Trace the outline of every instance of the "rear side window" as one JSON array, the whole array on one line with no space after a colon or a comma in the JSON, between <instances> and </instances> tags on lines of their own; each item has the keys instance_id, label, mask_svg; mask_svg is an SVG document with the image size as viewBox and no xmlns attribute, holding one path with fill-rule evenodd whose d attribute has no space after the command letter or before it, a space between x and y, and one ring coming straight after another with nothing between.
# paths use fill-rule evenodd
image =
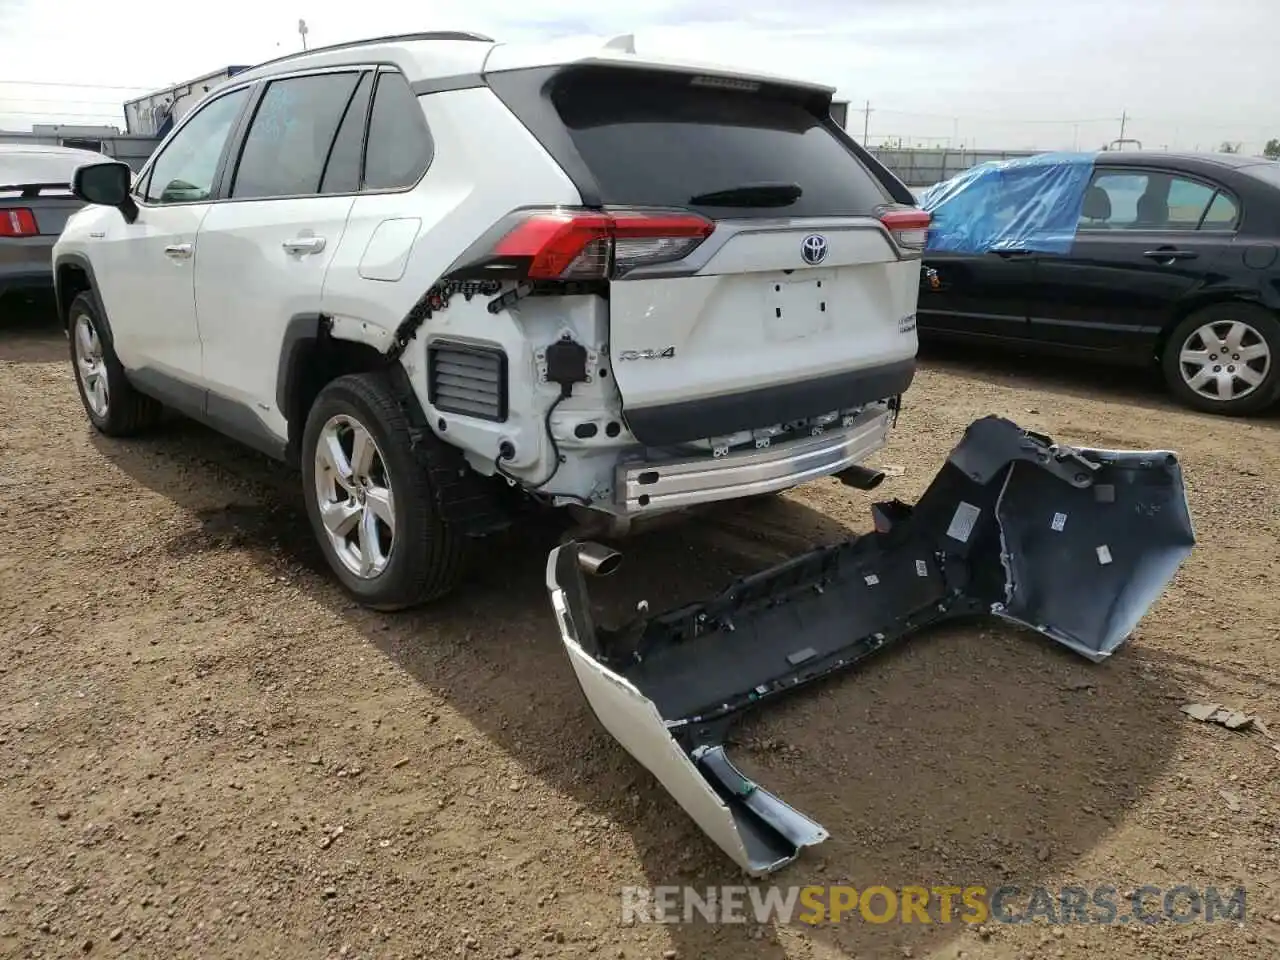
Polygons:
<instances>
[{"instance_id":1,"label":"rear side window","mask_svg":"<svg viewBox=\"0 0 1280 960\"><path fill-rule=\"evenodd\" d=\"M235 199L318 195L325 162L360 76L351 72L311 75L275 81L269 85L255 112L235 174L231 195Z\"/></svg>"},{"instance_id":2,"label":"rear side window","mask_svg":"<svg viewBox=\"0 0 1280 960\"><path fill-rule=\"evenodd\" d=\"M1203 230L1216 230L1233 229L1237 222L1239 214L1236 204L1227 194L1219 191L1214 196L1204 216L1199 228Z\"/></svg>"},{"instance_id":3,"label":"rear side window","mask_svg":"<svg viewBox=\"0 0 1280 960\"><path fill-rule=\"evenodd\" d=\"M1224 192L1205 183L1164 172L1109 171L1101 169L1096 171L1091 186L1106 194L1110 215L1105 218L1096 218L1083 225L1090 229L1132 229L1150 231L1228 230L1233 228L1238 218L1238 209L1233 199Z\"/></svg>"},{"instance_id":4,"label":"rear side window","mask_svg":"<svg viewBox=\"0 0 1280 960\"><path fill-rule=\"evenodd\" d=\"M366 73L361 76L359 83L348 104L324 168L320 192L327 194L354 193L359 190L365 130L373 75Z\"/></svg>"},{"instance_id":5,"label":"rear side window","mask_svg":"<svg viewBox=\"0 0 1280 960\"><path fill-rule=\"evenodd\" d=\"M414 185L421 178L432 159L433 145L418 99L403 76L392 72L383 72L378 77L369 124L369 131L365 162L364 188L372 190L406 188Z\"/></svg>"},{"instance_id":6,"label":"rear side window","mask_svg":"<svg viewBox=\"0 0 1280 960\"><path fill-rule=\"evenodd\" d=\"M558 80L551 99L577 151L599 185L604 204L693 207L714 217L866 216L891 199L878 182L805 104L782 94L694 85L692 77L590 69L572 72ZM800 196L787 202L786 192L757 191L754 201L749 190L733 202L692 203L694 196L761 187L800 187Z\"/></svg>"}]
</instances>

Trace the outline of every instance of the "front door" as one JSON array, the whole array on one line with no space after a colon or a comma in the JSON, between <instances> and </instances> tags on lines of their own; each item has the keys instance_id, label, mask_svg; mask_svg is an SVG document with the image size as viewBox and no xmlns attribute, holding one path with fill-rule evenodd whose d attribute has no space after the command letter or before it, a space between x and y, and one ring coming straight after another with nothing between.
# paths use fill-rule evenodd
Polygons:
<instances>
[{"instance_id":1,"label":"front door","mask_svg":"<svg viewBox=\"0 0 1280 960\"><path fill-rule=\"evenodd\" d=\"M922 274L917 316L921 334L943 336L950 338L1019 340L1027 337L1027 321L1034 270L1034 255L1020 249L1000 252L972 253L941 251L927 253Z\"/></svg>"},{"instance_id":2,"label":"front door","mask_svg":"<svg viewBox=\"0 0 1280 960\"><path fill-rule=\"evenodd\" d=\"M249 95L241 88L200 106L164 146L140 178L133 194L140 210L134 224L114 217L94 240L95 281L115 336L115 345L122 362L142 387L170 394L173 380L193 385L199 381L202 363L194 300L194 272L198 231L209 210L228 137Z\"/></svg>"},{"instance_id":3,"label":"front door","mask_svg":"<svg viewBox=\"0 0 1280 960\"><path fill-rule=\"evenodd\" d=\"M1073 351L1132 360L1151 359L1159 333L1175 318L1176 304L1203 282L1233 240L1239 211L1235 200L1216 184L1161 170L1098 166L1089 187L1105 193L1108 216L1082 221L1069 254L1037 254L1035 268L1035 298L1029 307L1032 337Z\"/></svg>"}]
</instances>

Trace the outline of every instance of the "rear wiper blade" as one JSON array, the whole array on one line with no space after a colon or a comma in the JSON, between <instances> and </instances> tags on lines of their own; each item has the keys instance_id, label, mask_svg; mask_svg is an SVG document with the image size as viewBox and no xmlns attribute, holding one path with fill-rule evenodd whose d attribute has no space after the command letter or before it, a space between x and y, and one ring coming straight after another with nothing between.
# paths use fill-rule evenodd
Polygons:
<instances>
[{"instance_id":1,"label":"rear wiper blade","mask_svg":"<svg viewBox=\"0 0 1280 960\"><path fill-rule=\"evenodd\" d=\"M709 206L765 207L784 206L792 204L802 196L802 187L794 183L769 182L769 183L746 184L696 195L689 199L689 204Z\"/></svg>"}]
</instances>

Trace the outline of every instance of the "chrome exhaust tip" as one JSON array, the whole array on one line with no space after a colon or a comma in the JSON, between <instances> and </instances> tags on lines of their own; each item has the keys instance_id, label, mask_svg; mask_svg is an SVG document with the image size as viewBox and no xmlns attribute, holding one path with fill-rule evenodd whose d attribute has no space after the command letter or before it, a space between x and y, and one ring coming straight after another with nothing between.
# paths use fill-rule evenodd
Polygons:
<instances>
[{"instance_id":1,"label":"chrome exhaust tip","mask_svg":"<svg viewBox=\"0 0 1280 960\"><path fill-rule=\"evenodd\" d=\"M611 575L616 572L622 561L622 553L595 542L587 541L577 543L577 558L580 568L589 575L602 577Z\"/></svg>"},{"instance_id":2,"label":"chrome exhaust tip","mask_svg":"<svg viewBox=\"0 0 1280 960\"><path fill-rule=\"evenodd\" d=\"M865 491L873 490L879 486L885 478L885 474L881 471L875 470L859 465L855 465L844 469L835 475L843 484Z\"/></svg>"}]
</instances>

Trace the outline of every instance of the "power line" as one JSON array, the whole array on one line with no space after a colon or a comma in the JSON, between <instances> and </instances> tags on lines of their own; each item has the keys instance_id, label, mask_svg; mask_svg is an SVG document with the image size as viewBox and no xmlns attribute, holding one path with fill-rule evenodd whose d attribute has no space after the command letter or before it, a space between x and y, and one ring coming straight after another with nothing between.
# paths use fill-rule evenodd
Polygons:
<instances>
[{"instance_id":1,"label":"power line","mask_svg":"<svg viewBox=\"0 0 1280 960\"><path fill-rule=\"evenodd\" d=\"M19 116L86 119L101 119L106 118L119 119L123 117L123 110L114 112L110 111L105 111L97 113L86 113L68 112L48 110L44 111L25 111L0 108L0 116Z\"/></svg>"},{"instance_id":2,"label":"power line","mask_svg":"<svg viewBox=\"0 0 1280 960\"><path fill-rule=\"evenodd\" d=\"M0 79L0 84L43 87L56 87L86 89L119 90L132 91L146 91L163 89L165 85L147 86L121 86L90 83L74 83L41 81L9 80Z\"/></svg>"},{"instance_id":3,"label":"power line","mask_svg":"<svg viewBox=\"0 0 1280 960\"><path fill-rule=\"evenodd\" d=\"M50 99L19 97L10 96L8 97L0 96L0 108L7 102L24 105L29 104L98 105L107 105L118 106L121 102L117 100L94 100Z\"/></svg>"}]
</instances>

